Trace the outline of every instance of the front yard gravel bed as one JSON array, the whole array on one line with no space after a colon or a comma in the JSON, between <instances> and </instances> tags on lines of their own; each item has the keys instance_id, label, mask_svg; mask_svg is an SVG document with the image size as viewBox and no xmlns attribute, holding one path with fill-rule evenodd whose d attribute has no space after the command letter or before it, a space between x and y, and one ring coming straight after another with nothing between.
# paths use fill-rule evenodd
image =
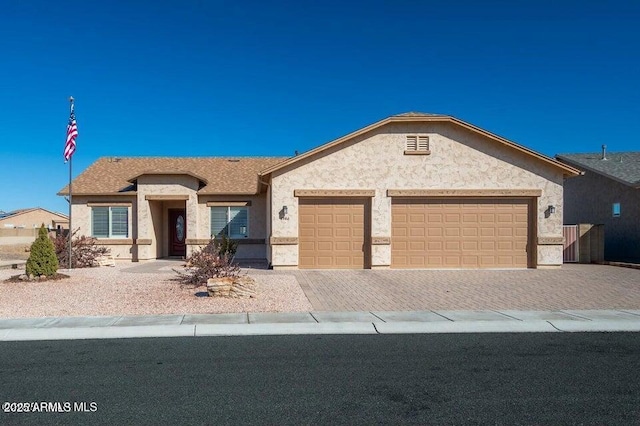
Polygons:
<instances>
[{"instance_id":1,"label":"front yard gravel bed","mask_svg":"<svg viewBox=\"0 0 640 426\"><path fill-rule=\"evenodd\" d=\"M0 318L16 318L62 316L144 315L229 313L236 312L304 312L314 310L294 276L274 273L270 271L248 272L256 280L256 297L248 299L231 299L206 297L206 286L196 287L182 284L176 280L177 274L167 270L156 273L131 273L126 271L130 264L118 264L114 267L100 267L74 270L60 269L59 272L69 275L69 279L40 282L5 282L12 276L24 273L24 269L12 269L0 270Z\"/></svg>"}]
</instances>

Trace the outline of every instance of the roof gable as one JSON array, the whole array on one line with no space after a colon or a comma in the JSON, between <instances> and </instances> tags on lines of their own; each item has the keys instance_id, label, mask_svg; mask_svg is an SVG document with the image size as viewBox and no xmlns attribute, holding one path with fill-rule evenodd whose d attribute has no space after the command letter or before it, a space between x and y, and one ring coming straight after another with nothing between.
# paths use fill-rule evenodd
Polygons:
<instances>
[{"instance_id":1,"label":"roof gable","mask_svg":"<svg viewBox=\"0 0 640 426\"><path fill-rule=\"evenodd\" d=\"M633 187L640 188L640 152L607 152L604 159L602 153L591 153L559 154L555 156L559 160L604 176Z\"/></svg>"},{"instance_id":2,"label":"roof gable","mask_svg":"<svg viewBox=\"0 0 640 426\"><path fill-rule=\"evenodd\" d=\"M333 148L338 148L357 137L374 130L392 123L408 123L435 122L450 123L481 135L501 144L508 149L513 149L521 152L525 154L535 161L541 161L561 170L565 176L576 176L580 174L580 170L501 137L468 123L451 116L445 115L414 112L408 112L401 114L391 116L358 130L299 155L286 160L262 171L260 176L264 176L291 165L295 165L303 160Z\"/></svg>"}]
</instances>

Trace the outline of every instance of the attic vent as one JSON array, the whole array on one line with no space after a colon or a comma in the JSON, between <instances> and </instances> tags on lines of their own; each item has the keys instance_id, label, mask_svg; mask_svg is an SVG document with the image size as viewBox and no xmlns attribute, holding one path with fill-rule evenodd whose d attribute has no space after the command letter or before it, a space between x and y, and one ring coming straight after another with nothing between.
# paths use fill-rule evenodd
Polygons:
<instances>
[{"instance_id":1,"label":"attic vent","mask_svg":"<svg viewBox=\"0 0 640 426\"><path fill-rule=\"evenodd\" d=\"M228 162L232 162L236 163L234 162L238 162L241 160L237 159L228 159Z\"/></svg>"},{"instance_id":2,"label":"attic vent","mask_svg":"<svg viewBox=\"0 0 640 426\"><path fill-rule=\"evenodd\" d=\"M407 135L406 137L405 154L429 154L429 137L425 135Z\"/></svg>"},{"instance_id":3,"label":"attic vent","mask_svg":"<svg viewBox=\"0 0 640 426\"><path fill-rule=\"evenodd\" d=\"M109 162L113 162L117 163L121 161L121 158L115 157L111 157L110 159L109 157Z\"/></svg>"}]
</instances>

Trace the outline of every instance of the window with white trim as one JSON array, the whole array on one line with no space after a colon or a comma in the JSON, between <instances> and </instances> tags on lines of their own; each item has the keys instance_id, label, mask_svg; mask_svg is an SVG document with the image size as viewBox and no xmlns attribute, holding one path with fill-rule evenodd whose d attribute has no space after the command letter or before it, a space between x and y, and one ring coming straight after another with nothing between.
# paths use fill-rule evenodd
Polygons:
<instances>
[{"instance_id":1,"label":"window with white trim","mask_svg":"<svg viewBox=\"0 0 640 426\"><path fill-rule=\"evenodd\" d=\"M612 213L613 217L620 217L621 215L621 204L618 202L616 202L612 204Z\"/></svg>"},{"instance_id":2,"label":"window with white trim","mask_svg":"<svg viewBox=\"0 0 640 426\"><path fill-rule=\"evenodd\" d=\"M96 238L128 238L128 207L92 207L92 219L91 217L92 230L91 235Z\"/></svg>"},{"instance_id":3,"label":"window with white trim","mask_svg":"<svg viewBox=\"0 0 640 426\"><path fill-rule=\"evenodd\" d=\"M407 135L406 138L405 153L429 153L429 137L425 135Z\"/></svg>"},{"instance_id":4,"label":"window with white trim","mask_svg":"<svg viewBox=\"0 0 640 426\"><path fill-rule=\"evenodd\" d=\"M226 236L229 238L247 238L249 234L248 225L248 207L230 206L216 206L211 208L211 236L215 238L216 237Z\"/></svg>"}]
</instances>

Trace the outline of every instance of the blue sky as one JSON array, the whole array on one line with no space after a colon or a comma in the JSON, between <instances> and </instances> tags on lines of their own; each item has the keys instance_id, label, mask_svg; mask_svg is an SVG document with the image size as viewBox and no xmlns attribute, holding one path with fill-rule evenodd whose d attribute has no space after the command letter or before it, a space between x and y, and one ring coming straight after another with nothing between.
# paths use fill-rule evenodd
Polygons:
<instances>
[{"instance_id":1,"label":"blue sky","mask_svg":"<svg viewBox=\"0 0 640 426\"><path fill-rule=\"evenodd\" d=\"M4 3L0 21L3 59L0 67L1 211L38 206L67 213L67 201L55 195L68 181L69 170L62 157L70 95L75 96L79 135L73 166L74 177L101 156L287 156L307 150L393 114L414 111L449 114L550 156L563 152L597 152L604 143L610 151L640 150L640 2L636 1L439 1L204 1L25 1Z\"/></svg>"}]
</instances>

